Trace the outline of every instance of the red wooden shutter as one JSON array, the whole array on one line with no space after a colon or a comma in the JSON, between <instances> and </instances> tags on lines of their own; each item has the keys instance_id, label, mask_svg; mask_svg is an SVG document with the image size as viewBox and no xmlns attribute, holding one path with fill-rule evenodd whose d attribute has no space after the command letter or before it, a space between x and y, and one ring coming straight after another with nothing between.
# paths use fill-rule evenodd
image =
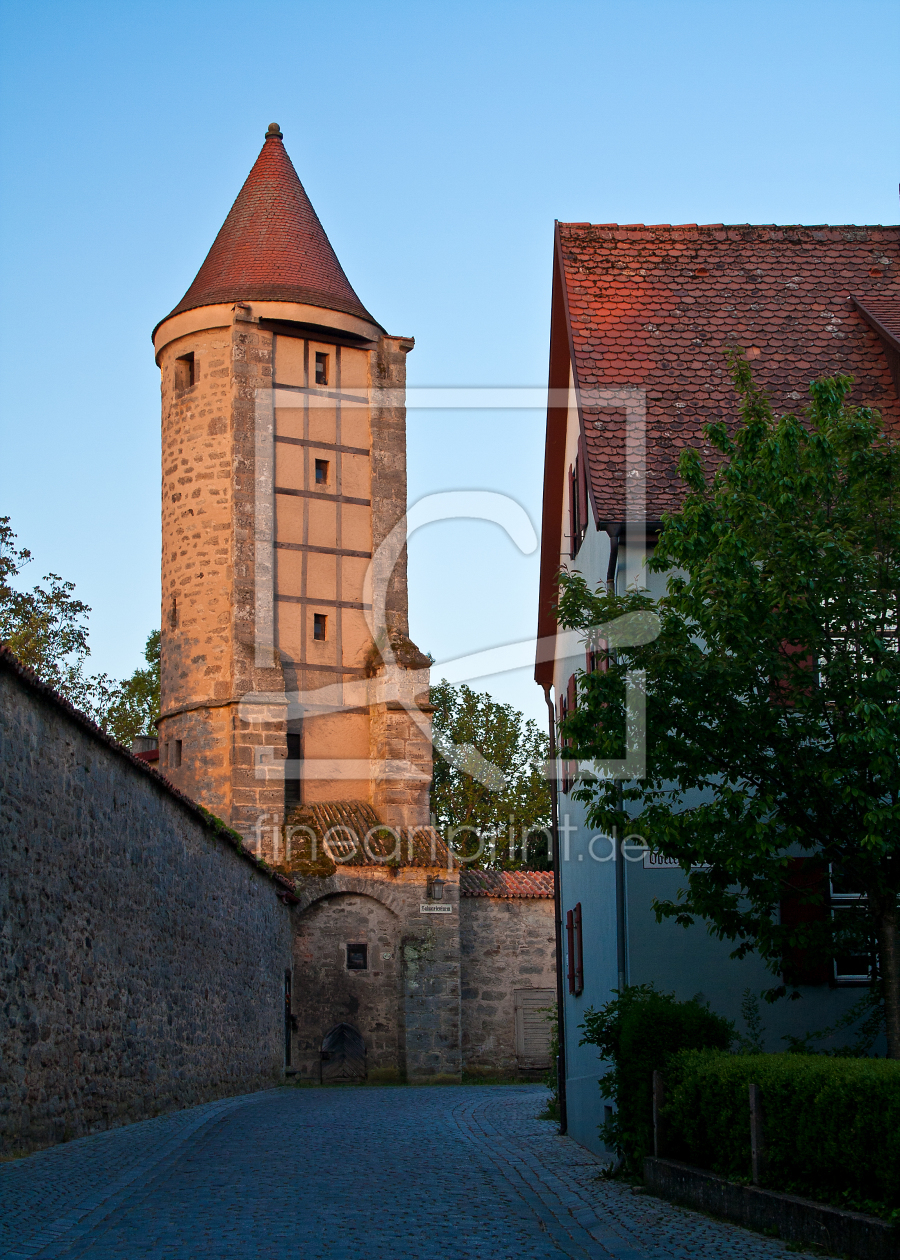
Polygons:
<instances>
[{"instance_id":1,"label":"red wooden shutter","mask_svg":"<svg viewBox=\"0 0 900 1260\"><path fill-rule=\"evenodd\" d=\"M583 438L579 437L578 452L576 463L578 518L579 529L582 530L586 527L588 519L587 486L587 464Z\"/></svg>"},{"instance_id":2,"label":"red wooden shutter","mask_svg":"<svg viewBox=\"0 0 900 1260\"><path fill-rule=\"evenodd\" d=\"M582 931L582 913L580 901L573 910L573 923L575 946L574 991L576 996L582 994L584 987L584 977Z\"/></svg>"},{"instance_id":3,"label":"red wooden shutter","mask_svg":"<svg viewBox=\"0 0 900 1260\"><path fill-rule=\"evenodd\" d=\"M787 707L792 707L795 702L792 695L801 694L810 694L816 681L816 663L813 655L800 645L782 640L779 650L781 655L788 658L793 657L800 653L806 653L796 664L799 670L809 674L810 681L807 685L796 676L779 679L776 685L778 690L772 693L772 699L783 704Z\"/></svg>"},{"instance_id":4,"label":"red wooden shutter","mask_svg":"<svg viewBox=\"0 0 900 1260\"><path fill-rule=\"evenodd\" d=\"M574 924L573 911L569 910L566 915L567 964L568 992L574 995L576 991L575 986L575 959L574 936Z\"/></svg>"},{"instance_id":5,"label":"red wooden shutter","mask_svg":"<svg viewBox=\"0 0 900 1260\"><path fill-rule=\"evenodd\" d=\"M795 928L804 924L824 921L828 916L827 891L827 870L824 862L818 857L797 857L789 860L780 907L781 925L788 928ZM788 945L783 954L783 978L788 985L819 985L829 983L829 969L828 959L816 957L810 950ZM813 893L817 895L815 900L806 899Z\"/></svg>"},{"instance_id":6,"label":"red wooden shutter","mask_svg":"<svg viewBox=\"0 0 900 1260\"><path fill-rule=\"evenodd\" d=\"M568 473L569 505L569 527L570 557L574 558L577 550L577 521L576 517L577 509L577 500L574 469L570 465Z\"/></svg>"}]
</instances>

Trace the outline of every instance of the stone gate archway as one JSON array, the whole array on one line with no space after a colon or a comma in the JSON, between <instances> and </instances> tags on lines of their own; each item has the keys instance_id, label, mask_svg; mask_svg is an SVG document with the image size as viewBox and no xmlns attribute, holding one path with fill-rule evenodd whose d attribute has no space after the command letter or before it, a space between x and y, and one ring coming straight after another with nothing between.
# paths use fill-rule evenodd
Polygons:
<instances>
[{"instance_id":1,"label":"stone gate archway","mask_svg":"<svg viewBox=\"0 0 900 1260\"><path fill-rule=\"evenodd\" d=\"M343 1024L356 1032L365 1045L365 1072L370 1080L398 1080L405 1076L405 1033L400 918L381 900L354 889L333 892L313 902L296 918L293 992L296 1023L294 1058L300 1077L313 1080L327 1079L321 1054L330 1052L323 1045L325 1038Z\"/></svg>"}]
</instances>

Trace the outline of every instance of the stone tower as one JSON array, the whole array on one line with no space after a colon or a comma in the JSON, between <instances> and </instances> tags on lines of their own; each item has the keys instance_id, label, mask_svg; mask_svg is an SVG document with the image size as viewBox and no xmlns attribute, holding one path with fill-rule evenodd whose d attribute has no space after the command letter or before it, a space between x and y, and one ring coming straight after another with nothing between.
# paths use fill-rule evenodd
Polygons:
<instances>
[{"instance_id":1,"label":"stone tower","mask_svg":"<svg viewBox=\"0 0 900 1260\"><path fill-rule=\"evenodd\" d=\"M337 805L394 827L427 826L430 767L428 661L408 640L405 532L406 483L405 360L414 340L387 335L353 292L286 152L279 127L271 124L258 158L188 292L152 333L162 392L162 704L159 728L161 769L173 784L241 832L260 853L276 860L284 816L295 808Z\"/></svg>"}]
</instances>

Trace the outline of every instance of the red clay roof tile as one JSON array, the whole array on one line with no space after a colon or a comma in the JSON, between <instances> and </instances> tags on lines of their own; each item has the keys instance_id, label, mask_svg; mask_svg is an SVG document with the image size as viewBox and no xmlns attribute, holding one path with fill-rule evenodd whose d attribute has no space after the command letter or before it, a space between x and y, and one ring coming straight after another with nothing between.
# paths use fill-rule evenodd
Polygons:
<instances>
[{"instance_id":1,"label":"red clay roof tile","mask_svg":"<svg viewBox=\"0 0 900 1260\"><path fill-rule=\"evenodd\" d=\"M280 131L270 130L262 149L194 281L170 315L207 305L255 300L297 302L354 315L375 322L352 289L284 147Z\"/></svg>"},{"instance_id":2,"label":"red clay roof tile","mask_svg":"<svg viewBox=\"0 0 900 1260\"><path fill-rule=\"evenodd\" d=\"M526 871L492 871L461 869L460 874L460 897L528 898L551 898L554 894L554 877L552 872Z\"/></svg>"},{"instance_id":3,"label":"red clay roof tile","mask_svg":"<svg viewBox=\"0 0 900 1260\"><path fill-rule=\"evenodd\" d=\"M578 385L605 388L632 385L645 389L647 398L647 518L653 520L679 505L682 489L675 466L681 446L703 444L702 426L711 420L736 418L735 399L721 352L733 343L760 351L753 358L756 381L768 389L776 412L804 406L806 385L811 378L843 371L856 378L851 400L878 407L891 429L900 430L900 407L880 340L851 300L851 293L892 332L900 331L900 231L894 227L787 227L740 225L559 225L559 245ZM624 519L624 413L588 407L584 415L593 494L601 521Z\"/></svg>"}]
</instances>

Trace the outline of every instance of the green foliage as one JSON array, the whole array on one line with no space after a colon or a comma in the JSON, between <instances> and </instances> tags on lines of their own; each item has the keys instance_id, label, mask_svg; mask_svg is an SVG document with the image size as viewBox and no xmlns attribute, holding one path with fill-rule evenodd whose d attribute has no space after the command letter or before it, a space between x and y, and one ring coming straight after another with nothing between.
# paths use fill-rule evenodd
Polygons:
<instances>
[{"instance_id":1,"label":"green foliage","mask_svg":"<svg viewBox=\"0 0 900 1260\"><path fill-rule=\"evenodd\" d=\"M739 1052L745 1054L760 1054L764 1052L765 1029L760 1009L758 997L749 988L744 990L741 1003L741 1012L747 1031L746 1036L736 1032L735 1039Z\"/></svg>"},{"instance_id":2,"label":"green foliage","mask_svg":"<svg viewBox=\"0 0 900 1260\"><path fill-rule=\"evenodd\" d=\"M0 520L0 639L45 683L92 716L109 680L103 675L92 678L85 675L84 666L89 655L87 617L91 608L82 601L73 598L74 584L53 573L46 574L42 584L24 592L12 584L31 560L31 551L15 546L17 536L12 530L9 516Z\"/></svg>"},{"instance_id":3,"label":"green foliage","mask_svg":"<svg viewBox=\"0 0 900 1260\"><path fill-rule=\"evenodd\" d=\"M871 1055L877 1042L884 1035L884 1005L876 988L864 992L859 1001L855 1003L831 1026L820 1030L808 1032L802 1036L789 1034L783 1037L789 1053L806 1054L819 1054L842 1058L855 1057L867 1057ZM852 1042L838 1046L822 1047L817 1043L834 1039L837 1033L853 1032L855 1036Z\"/></svg>"},{"instance_id":4,"label":"green foliage","mask_svg":"<svg viewBox=\"0 0 900 1260\"><path fill-rule=\"evenodd\" d=\"M476 867L549 869L550 792L543 770L548 756L548 739L533 720L527 720L511 706L494 701L489 693L477 693L466 685L452 686L444 680L431 688L435 753L430 805L438 826L445 831L459 854L476 855L480 836L484 850L469 863ZM467 828L454 836L452 828Z\"/></svg>"},{"instance_id":5,"label":"green foliage","mask_svg":"<svg viewBox=\"0 0 900 1260\"><path fill-rule=\"evenodd\" d=\"M130 678L118 683L104 674L89 676L84 670L89 651L87 617L91 610L83 601L73 598L74 584L50 573L33 590L19 590L13 582L32 559L29 549L16 547L16 535L12 530L9 517L0 517L0 638L38 677L99 724L105 731L127 746L135 735L156 736L155 720L159 717L160 674L160 631L151 632L144 651L147 668L138 668Z\"/></svg>"},{"instance_id":6,"label":"green foliage","mask_svg":"<svg viewBox=\"0 0 900 1260\"><path fill-rule=\"evenodd\" d=\"M727 1048L733 1039L732 1023L710 1011L697 997L682 1003L672 995L658 992L651 985L627 986L611 1001L598 1010L588 1009L580 1026L584 1034L580 1043L597 1045L601 1058L613 1064L600 1081L602 1095L615 1101L615 1115L600 1128L602 1139L625 1156L626 1170L641 1175L643 1158L652 1152L652 1071L665 1071L672 1055L684 1049Z\"/></svg>"},{"instance_id":7,"label":"green foliage","mask_svg":"<svg viewBox=\"0 0 900 1260\"><path fill-rule=\"evenodd\" d=\"M546 1118L560 1120L560 1104L558 1070L559 1040L559 1023L557 1007L555 1003L551 1006L543 1009L544 1016L550 1025L550 1065L544 1079L544 1083L550 1092L550 1096L546 1110Z\"/></svg>"},{"instance_id":8,"label":"green foliage","mask_svg":"<svg viewBox=\"0 0 900 1260\"><path fill-rule=\"evenodd\" d=\"M900 1064L883 1060L831 1058L799 1055L733 1055L712 1051L685 1050L672 1058L666 1084L667 1155L739 1180L751 1178L748 1084L757 1084L762 1092L766 1157L763 1184L772 1189L887 1215L900 1206Z\"/></svg>"},{"instance_id":9,"label":"green foliage","mask_svg":"<svg viewBox=\"0 0 900 1260\"><path fill-rule=\"evenodd\" d=\"M731 360L741 419L732 438L722 422L704 430L717 458L714 470L704 469L700 451L683 450L678 468L686 487L682 510L667 517L649 569L668 574L666 595L654 603L647 591L592 592L578 573L562 574L558 614L561 625L585 630L637 610L655 610L662 628L654 642L612 653L608 670L580 676L578 708L562 729L580 761L623 756L625 670L645 670L648 742L646 778L624 784L584 780L574 795L588 803L589 825L610 833L638 832L686 872L679 899L656 902L656 914L687 925L699 918L740 957L756 949L776 975L788 950L806 950L809 958L879 950L890 1054L900 1057L900 948L896 926L900 880L900 660L896 634L900 586L900 447L886 436L877 412L847 404L851 381L843 376L812 382L807 413L776 418L737 352ZM781 925L779 911L792 855L815 852L867 899L838 916L821 915L797 926ZM824 908L825 892L820 886L804 895ZM770 999L787 991L775 984Z\"/></svg>"},{"instance_id":10,"label":"green foliage","mask_svg":"<svg viewBox=\"0 0 900 1260\"><path fill-rule=\"evenodd\" d=\"M134 737L143 735L155 737L157 733L156 724L160 711L160 631L154 630L148 637L144 653L147 667L136 669L131 677L111 687L100 720L101 727L121 743L128 746Z\"/></svg>"}]
</instances>

